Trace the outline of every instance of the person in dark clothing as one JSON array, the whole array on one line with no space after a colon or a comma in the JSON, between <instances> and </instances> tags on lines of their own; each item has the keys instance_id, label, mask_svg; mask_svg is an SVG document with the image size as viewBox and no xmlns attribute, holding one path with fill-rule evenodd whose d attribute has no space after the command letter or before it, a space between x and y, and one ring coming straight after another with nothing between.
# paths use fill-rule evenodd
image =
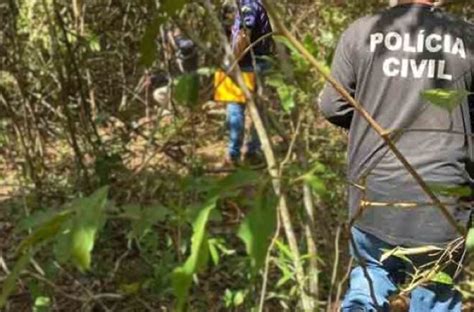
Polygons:
<instances>
[{"instance_id":1,"label":"person in dark clothing","mask_svg":"<svg viewBox=\"0 0 474 312\"><path fill-rule=\"evenodd\" d=\"M221 22L225 30L226 35L228 39L230 39L232 35L233 24L234 24L237 12L237 9L235 5L230 3L225 3L222 9L221 16Z\"/></svg>"},{"instance_id":2,"label":"person in dark clothing","mask_svg":"<svg viewBox=\"0 0 474 312\"><path fill-rule=\"evenodd\" d=\"M240 0L237 13L234 24L232 28L231 43L237 58L240 59L239 63L240 67L243 72L251 72L262 73L269 69L269 62L263 57L271 55L271 50L273 42L271 36L267 36L272 30L269 18L265 9L259 0ZM230 132L230 140L228 150L228 157L227 162L236 163L240 161L241 150L243 142L245 127L245 112L246 108L245 103L239 103L231 102L227 104L227 121ZM248 141L245 158L249 160L256 159L261 147L258 135L252 126L251 137ZM258 41L257 43L251 47L247 53L245 53L245 48ZM264 36L268 37L261 39Z\"/></svg>"},{"instance_id":3,"label":"person in dark clothing","mask_svg":"<svg viewBox=\"0 0 474 312\"><path fill-rule=\"evenodd\" d=\"M449 111L428 102L422 95L423 91L440 88L463 92L474 92L474 26L443 12L430 0L396 1L397 5L380 13L357 20L342 35L332 64L332 75L384 129L393 130L398 136L393 136L396 146L428 184L444 188L450 187L471 186L473 182L466 168L472 155L470 104L467 96L462 98L460 105ZM320 106L324 116L332 123L349 131L348 166L350 216L356 218L352 232L352 252L361 262L352 270L349 288L342 306L342 311L389 311L389 297L397 293L397 288L409 272L411 265L392 257L382 263L381 256L385 251L401 246L409 248L430 245L444 249L455 240L462 240L462 236L446 219L373 129L333 87L327 86L322 95ZM461 295L450 285L428 283L415 288L411 293L410 311L461 311ZM463 205L460 198L446 195L440 198L459 225L467 228L471 215L470 206ZM413 263L424 266L434 258L421 254ZM457 267L453 264L446 267L446 273L453 275Z\"/></svg>"},{"instance_id":4,"label":"person in dark clothing","mask_svg":"<svg viewBox=\"0 0 474 312\"><path fill-rule=\"evenodd\" d=\"M162 70L156 70L151 74L147 83L153 90L152 93L153 99L161 106L166 106L170 100L169 96L170 90L169 85L173 78L168 76L170 74L174 77L181 75L193 73L197 71L198 67L198 57L197 48L194 42L183 34L179 28L175 28L175 29L166 33L164 41L170 48L169 50L173 53L173 61L170 65L171 71L169 74Z\"/></svg>"}]
</instances>

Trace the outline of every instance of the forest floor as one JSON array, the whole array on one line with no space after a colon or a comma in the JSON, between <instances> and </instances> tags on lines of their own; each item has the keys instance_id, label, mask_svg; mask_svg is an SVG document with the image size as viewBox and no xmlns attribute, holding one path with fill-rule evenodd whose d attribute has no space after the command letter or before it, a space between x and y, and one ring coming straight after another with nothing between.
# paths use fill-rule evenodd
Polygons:
<instances>
[{"instance_id":1,"label":"forest floor","mask_svg":"<svg viewBox=\"0 0 474 312\"><path fill-rule=\"evenodd\" d=\"M110 220L94 252L95 266L92 272L82 275L70 268L51 260L51 253L39 254L18 284L19 288L10 301L8 311L15 312L32 311L39 298L49 298L51 311L170 311L172 299L169 283L169 274L177 263L165 259L172 259L175 249L165 243L163 238L156 239L161 236L168 237L174 231L163 227L155 227L158 236L152 236L140 245L130 244L129 234L121 220ZM233 169L224 166L224 159L226 155L227 135L225 124L225 111L223 107L213 107L209 113L195 117L190 125L182 128L173 125L173 119L162 120L163 125L169 126L176 135L169 138L167 150L153 145L150 140L137 134L126 146L129 153L123 157L123 174L118 174L116 184L120 189L130 188L129 195L116 198L120 205L138 199L146 202L152 200L154 196L147 184L154 180L169 184L162 172L186 172L190 161L200 164L206 173L212 175L225 175ZM15 248L27 234L17 229L18 225L38 208L31 204L32 198L28 191L33 187L21 179L23 165L10 153L7 157L0 157L0 282L4 281L15 260ZM246 288L241 283L245 281L235 268L241 266L239 258L229 257L219 265L208 270L199 281L199 286L194 291L195 302L192 311L246 311L237 309L226 309L222 299L227 289ZM69 180L62 181L61 175L70 175L68 164L72 158L70 154L56 151L63 150L63 145L48 150L53 154L48 157L53 163L47 164L49 168L62 168L50 173L54 177L51 181L61 181L60 185L51 189L45 198L46 202L57 209L73 194ZM245 209L232 202L227 202L221 207L223 220L211 225L211 232L222 236L233 243L236 235L229 235L236 230L245 213ZM100 129L104 138L119 130L120 126ZM283 311L283 307L272 301L268 304L270 311ZM474 288L474 282L466 280L464 287L468 296ZM199 144L193 148L183 139L191 140L200 136ZM348 259L345 250L341 262L341 271L345 270ZM463 311L474 311L470 296ZM228 252L232 254L246 253L240 246ZM157 257L157 247L168 249ZM153 132L151 127L142 131L145 135ZM279 142L279 138L275 134L274 141ZM334 242L326 240L328 245ZM330 237L335 233L327 233ZM467 276L472 276L467 270Z\"/></svg>"},{"instance_id":2,"label":"forest floor","mask_svg":"<svg viewBox=\"0 0 474 312\"><path fill-rule=\"evenodd\" d=\"M168 311L171 303L169 274L178 263L163 260L174 257L172 248L157 259L152 253L157 247L147 247L154 242L145 239L144 246L130 244L129 233L123 221L110 219L94 253L94 270L84 275L78 274L74 269L52 260L50 251L39 253L18 284L18 289L11 298L6 311L17 312L32 311L36 306L38 298L49 298L51 311ZM127 155L123 155L121 167L123 171L114 176L114 184L128 195L116 197L117 205L124 205L133 200L152 201L154 196L146 184L151 181L164 181L163 172L187 174L187 164L195 162L201 165L206 174L224 176L234 169L224 165L227 142L225 126L225 111L223 107L214 107L210 113L194 118L193 125L181 128L169 118L162 119L162 126L170 127L171 134L167 150L154 145L145 137L154 131L146 125L140 135L134 136L126 145ZM22 178L22 164L9 151L0 160L0 282L4 281L14 265L16 247L27 234L21 227L22 222L37 211L45 209L34 204L35 197L31 193L33 185ZM74 194L73 182L70 178L73 158L70 152L65 152L65 142L53 142L47 149L49 154L45 158L51 161L45 165L52 170L46 174L49 180L44 183L43 205L57 209ZM229 272L222 268L209 270L196 291L197 301L192 311L226 311L222 303L223 291L234 284L236 279L240 279L239 272ZM223 220L211 226L210 232L226 237L236 230L243 216L240 206L230 202L221 206ZM123 130L122 125L114 125L99 129L105 142L117 132ZM183 142L183 138L192 139L201 136L199 144L193 150L188 142ZM154 228L159 235L168 236L170 231L165 226ZM93 165L94 160L85 155L85 163ZM245 254L245 250L239 247L236 252ZM150 123L147 119L141 123ZM233 233L230 240L235 240ZM158 137L157 142L164 139ZM131 194L135 191L140 194Z\"/></svg>"}]
</instances>

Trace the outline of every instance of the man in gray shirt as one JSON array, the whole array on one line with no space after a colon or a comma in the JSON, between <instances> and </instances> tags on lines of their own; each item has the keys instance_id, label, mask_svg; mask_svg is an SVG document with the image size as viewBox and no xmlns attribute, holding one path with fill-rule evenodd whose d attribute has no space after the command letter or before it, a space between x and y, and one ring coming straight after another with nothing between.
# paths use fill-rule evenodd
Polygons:
<instances>
[{"instance_id":1,"label":"man in gray shirt","mask_svg":"<svg viewBox=\"0 0 474 312\"><path fill-rule=\"evenodd\" d=\"M459 99L460 104L450 110L429 103L422 95L423 91L434 89L447 89L463 92L474 92L474 26L451 16L436 8L435 1L426 0L398 1L394 7L374 15L360 19L351 25L342 35L332 64L332 75L363 107L384 129L391 130L396 146L425 181L442 189L473 185L467 167L472 156L471 123L469 113L469 98L465 96ZM411 247L430 245L445 248L461 236L447 220L374 130L333 87L327 86L323 94L320 105L324 116L332 123L349 130L348 167L350 216L356 220L352 229L353 254L365 265L353 268L349 289L343 304L343 311L388 311L388 299L397 292L397 285L403 282L410 265L392 257L382 263L380 259L384 251L398 246ZM411 293L410 311L461 311L461 297L450 285L422 284ZM455 196L445 196L440 198L456 221L466 228L470 220L471 208ZM418 257L418 264L422 265L434 259Z\"/></svg>"}]
</instances>

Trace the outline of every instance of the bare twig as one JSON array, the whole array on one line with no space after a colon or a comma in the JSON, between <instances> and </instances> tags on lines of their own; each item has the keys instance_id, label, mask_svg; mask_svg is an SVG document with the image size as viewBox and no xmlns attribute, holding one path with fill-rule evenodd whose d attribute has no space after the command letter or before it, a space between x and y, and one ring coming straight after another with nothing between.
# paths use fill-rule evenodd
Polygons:
<instances>
[{"instance_id":1,"label":"bare twig","mask_svg":"<svg viewBox=\"0 0 474 312\"><path fill-rule=\"evenodd\" d=\"M327 312L331 311L332 305L332 295L334 286L336 282L338 269L339 265L339 251L340 253L339 246L340 242L341 226L338 226L336 233L336 235L334 245L335 249L334 254L334 259L333 270L331 279L331 283L329 291L327 308L326 310Z\"/></svg>"},{"instance_id":2,"label":"bare twig","mask_svg":"<svg viewBox=\"0 0 474 312\"><path fill-rule=\"evenodd\" d=\"M266 297L269 271L271 259L271 253L277 241L281 231L281 220L280 215L277 215L277 224L275 232L266 254L265 265L263 276L262 287L260 293L259 312L263 312L264 310L264 306Z\"/></svg>"}]
</instances>

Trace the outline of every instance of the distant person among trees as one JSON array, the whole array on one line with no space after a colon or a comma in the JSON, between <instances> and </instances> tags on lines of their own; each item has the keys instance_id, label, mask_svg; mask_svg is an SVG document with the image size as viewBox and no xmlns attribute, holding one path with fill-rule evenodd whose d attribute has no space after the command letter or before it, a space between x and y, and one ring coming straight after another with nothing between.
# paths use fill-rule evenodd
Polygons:
<instances>
[{"instance_id":1,"label":"distant person among trees","mask_svg":"<svg viewBox=\"0 0 474 312\"><path fill-rule=\"evenodd\" d=\"M464 186L469 190L473 182L466 168L473 156L469 105L473 105L467 96L459 97L460 104L450 111L428 102L421 94L428 89L448 89L461 94L474 91L474 26L443 12L430 0L408 1L395 1L395 6L372 16L361 18L350 26L342 35L332 64L332 75L363 107L383 128L393 131L392 140L408 161L427 183L443 189L455 189ZM389 311L389 298L397 294L399 286L414 273L412 264L392 256L382 262L381 257L386 251L399 247L437 246L446 249L455 240L462 241L462 236L433 203L383 141L360 114L331 86L326 86L320 105L324 116L332 123L349 131L348 166L350 216L355 219L351 239L352 252L359 264L351 272L350 285L342 305L342 311ZM410 292L409 311L416 312L434 311L438 312L461 311L461 294L448 283L431 281L421 284ZM471 215L471 205L459 194L450 195L445 193L440 199L459 226L468 227ZM456 280L463 253L462 246L442 262L442 272ZM433 269L429 264L439 259L442 252L409 256L416 268Z\"/></svg>"},{"instance_id":2,"label":"distant person among trees","mask_svg":"<svg viewBox=\"0 0 474 312\"><path fill-rule=\"evenodd\" d=\"M237 8L234 4L233 1L232 1L224 3L222 8L221 17L221 21L223 26L225 30L226 36L230 39L231 39L233 26L234 25L237 12Z\"/></svg>"},{"instance_id":3,"label":"distant person among trees","mask_svg":"<svg viewBox=\"0 0 474 312\"><path fill-rule=\"evenodd\" d=\"M164 48L165 52L170 54L169 72L162 69L154 71L149 77L146 84L152 88L152 94L153 98L160 106L164 106L168 104L170 100L170 90L169 85L174 77L195 72L198 68L198 55L197 48L194 42L185 36L179 28L175 27L172 31L165 32L165 38L162 38L165 46Z\"/></svg>"},{"instance_id":4,"label":"distant person among trees","mask_svg":"<svg viewBox=\"0 0 474 312\"><path fill-rule=\"evenodd\" d=\"M273 42L271 37L267 35L272 32L272 28L266 11L259 0L239 0L237 12L231 35L231 43L236 58L240 60L239 63L241 70L245 73L262 73L269 69L270 65L264 57L271 55ZM230 138L226 162L232 164L238 164L240 161L245 129L245 109L246 111L245 100L241 102L232 102L227 103L227 121L230 133ZM247 143L247 150L243 158L251 163L258 160L261 147L258 135L252 126L251 136Z\"/></svg>"}]
</instances>

